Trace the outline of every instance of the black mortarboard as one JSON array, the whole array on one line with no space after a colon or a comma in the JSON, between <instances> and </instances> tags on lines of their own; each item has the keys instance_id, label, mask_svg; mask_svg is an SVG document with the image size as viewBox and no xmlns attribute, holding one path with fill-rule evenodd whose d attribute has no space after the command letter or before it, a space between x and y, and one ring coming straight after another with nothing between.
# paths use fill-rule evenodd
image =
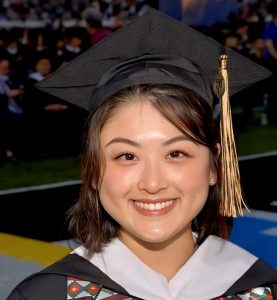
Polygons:
<instances>
[{"instance_id":1,"label":"black mortarboard","mask_svg":"<svg viewBox=\"0 0 277 300\"><path fill-rule=\"evenodd\" d=\"M222 181L221 191L222 195L220 211L224 216L235 216L242 213L243 200L241 191L239 171L233 133L229 96L271 75L269 71L230 49L222 51L222 46L217 42L180 22L173 19L151 8L145 14L109 36L81 55L40 82L37 87L44 91L93 112L106 98L123 88L143 84L171 84L185 87L194 91L204 98L211 106L215 93L220 100L221 108L221 118L220 122Z\"/></svg>"},{"instance_id":2,"label":"black mortarboard","mask_svg":"<svg viewBox=\"0 0 277 300\"><path fill-rule=\"evenodd\" d=\"M37 87L44 91L88 110L94 109L106 98L120 89L136 84L157 83L163 83L179 85L193 90L199 94L211 104L213 96L213 83L218 73L218 60L222 46L217 42L180 22L173 19L154 9L149 9L146 13L124 27L116 31L87 51L40 82ZM228 49L229 90L231 95L270 75L269 71L233 51Z\"/></svg>"}]
</instances>

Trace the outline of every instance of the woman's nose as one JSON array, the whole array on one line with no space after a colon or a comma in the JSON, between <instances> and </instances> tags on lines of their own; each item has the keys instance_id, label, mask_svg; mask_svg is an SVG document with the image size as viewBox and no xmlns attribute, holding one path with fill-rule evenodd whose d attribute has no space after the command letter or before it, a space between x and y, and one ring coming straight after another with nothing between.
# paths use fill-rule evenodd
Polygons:
<instances>
[{"instance_id":1,"label":"woman's nose","mask_svg":"<svg viewBox=\"0 0 277 300\"><path fill-rule=\"evenodd\" d=\"M152 161L145 162L139 175L138 187L140 190L144 190L151 194L155 194L159 192L159 191L167 188L168 187L168 183L166 177L166 173L163 169L162 164L163 163L156 160L150 160Z\"/></svg>"}]
</instances>

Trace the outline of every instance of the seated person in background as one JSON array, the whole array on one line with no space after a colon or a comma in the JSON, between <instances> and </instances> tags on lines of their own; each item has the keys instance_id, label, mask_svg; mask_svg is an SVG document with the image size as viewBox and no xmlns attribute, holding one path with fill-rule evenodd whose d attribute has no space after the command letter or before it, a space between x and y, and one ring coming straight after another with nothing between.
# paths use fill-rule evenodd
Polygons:
<instances>
[{"instance_id":1,"label":"seated person in background","mask_svg":"<svg viewBox=\"0 0 277 300\"><path fill-rule=\"evenodd\" d=\"M40 81L50 74L52 67L52 60L50 56L46 52L45 54L41 53L37 57L34 69L34 72L31 72L28 77L26 83L26 89L28 90L29 87L33 87L36 83ZM57 103L51 103L47 104L47 100L44 104L43 101L37 101L33 102L30 100L32 100L29 93L28 94L28 103L26 103L26 105L30 104L30 109L35 108L36 105L40 105L39 106L43 105L43 110L52 111L58 111L65 110L68 106L63 104ZM37 89L33 89L32 93L37 92Z\"/></svg>"},{"instance_id":2,"label":"seated person in background","mask_svg":"<svg viewBox=\"0 0 277 300\"><path fill-rule=\"evenodd\" d=\"M265 45L266 47L265 52L264 54L266 59L270 60L274 60L277 61L277 4L276 2L272 2L270 6L270 10L272 17L272 21L267 23L264 28L263 37L265 41Z\"/></svg>"},{"instance_id":3,"label":"seated person in background","mask_svg":"<svg viewBox=\"0 0 277 300\"><path fill-rule=\"evenodd\" d=\"M68 62L75 58L83 52L84 48L85 40L86 36L86 32L84 28L76 27L72 27L74 28L68 28L65 32L65 43L63 51L63 58L62 58L64 62Z\"/></svg>"},{"instance_id":4,"label":"seated person in background","mask_svg":"<svg viewBox=\"0 0 277 300\"><path fill-rule=\"evenodd\" d=\"M266 24L264 30L263 35L265 42L265 50L264 54L266 65L273 72L273 76L271 77L271 81L269 85L269 96L268 100L267 113L268 119L270 124L277 125L277 91L276 87L277 75L277 5L276 1L273 1L270 6L270 11L272 15L272 21Z\"/></svg>"},{"instance_id":5,"label":"seated person in background","mask_svg":"<svg viewBox=\"0 0 277 300\"><path fill-rule=\"evenodd\" d=\"M10 78L10 63L9 58L5 57L0 57L0 128L1 152L3 158L3 154L8 158L15 159L15 152L18 152L21 145L22 145L21 141L23 129L24 117L24 112L21 106L21 100L24 93L23 87L18 88L14 87L12 82Z\"/></svg>"},{"instance_id":6,"label":"seated person in background","mask_svg":"<svg viewBox=\"0 0 277 300\"><path fill-rule=\"evenodd\" d=\"M239 34L232 32L230 32L226 34L224 41L224 46L228 47L236 51L241 52L243 49L241 43L241 36Z\"/></svg>"},{"instance_id":7,"label":"seated person in background","mask_svg":"<svg viewBox=\"0 0 277 300\"><path fill-rule=\"evenodd\" d=\"M113 32L109 29L103 27L101 22L102 21L96 18L90 17L86 20L86 29L89 34L91 38L91 45L95 45L98 42L106 37Z\"/></svg>"},{"instance_id":8,"label":"seated person in background","mask_svg":"<svg viewBox=\"0 0 277 300\"><path fill-rule=\"evenodd\" d=\"M39 54L35 61L34 70L28 77L25 83L25 89L24 106L29 124L29 143L30 149L29 151L30 155L41 154L45 155L55 147L58 149L61 142L61 134L63 121L66 116L66 112L68 108L68 105L62 103L63 101L40 91L33 86L50 74L52 66L52 60L50 55L47 52Z\"/></svg>"},{"instance_id":9,"label":"seated person in background","mask_svg":"<svg viewBox=\"0 0 277 300\"><path fill-rule=\"evenodd\" d=\"M13 28L6 32L5 41L5 45L1 52L9 59L10 63L10 68L11 70L10 77L12 80L12 82L18 86L23 84L23 78L25 78L27 73L30 62L30 54L31 52L29 47L22 42L24 31L18 28Z\"/></svg>"}]
</instances>

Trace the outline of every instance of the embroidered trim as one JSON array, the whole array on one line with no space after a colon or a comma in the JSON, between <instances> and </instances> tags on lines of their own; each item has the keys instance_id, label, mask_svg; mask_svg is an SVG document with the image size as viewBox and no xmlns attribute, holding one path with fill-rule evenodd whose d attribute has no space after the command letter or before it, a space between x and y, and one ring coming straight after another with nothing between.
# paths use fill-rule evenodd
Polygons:
<instances>
[{"instance_id":1,"label":"embroidered trim","mask_svg":"<svg viewBox=\"0 0 277 300\"><path fill-rule=\"evenodd\" d=\"M274 300L272 291L271 290L269 287L257 287L259 288L254 288L247 292L242 294L231 295L217 298L214 300Z\"/></svg>"},{"instance_id":2,"label":"embroidered trim","mask_svg":"<svg viewBox=\"0 0 277 300\"><path fill-rule=\"evenodd\" d=\"M92 299L95 299L101 288L100 286L92 283L75 278L71 277L67 277L67 299L78 299L84 297L92 297Z\"/></svg>"},{"instance_id":3,"label":"embroidered trim","mask_svg":"<svg viewBox=\"0 0 277 300\"><path fill-rule=\"evenodd\" d=\"M117 293L113 291L103 287L100 285L72 277L67 277L67 300L75 299L84 300L98 300L102 299L111 300L134 300L139 298L135 298L120 294Z\"/></svg>"}]
</instances>

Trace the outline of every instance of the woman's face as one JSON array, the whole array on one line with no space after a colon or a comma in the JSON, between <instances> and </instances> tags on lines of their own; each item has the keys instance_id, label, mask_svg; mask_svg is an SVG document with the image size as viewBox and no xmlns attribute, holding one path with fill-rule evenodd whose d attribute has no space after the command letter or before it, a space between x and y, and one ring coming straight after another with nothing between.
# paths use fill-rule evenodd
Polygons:
<instances>
[{"instance_id":1,"label":"woman's face","mask_svg":"<svg viewBox=\"0 0 277 300\"><path fill-rule=\"evenodd\" d=\"M101 132L100 139L106 163L102 182L99 191L101 202L105 210L120 224L120 234L125 239L135 239L143 242L158 243L163 243L175 238L191 234L191 223L204 206L208 195L209 185L214 184L216 180L211 164L210 152L208 148L190 141L187 137L157 111L151 103L134 99L133 103L120 108L106 123Z\"/></svg>"}]
</instances>

